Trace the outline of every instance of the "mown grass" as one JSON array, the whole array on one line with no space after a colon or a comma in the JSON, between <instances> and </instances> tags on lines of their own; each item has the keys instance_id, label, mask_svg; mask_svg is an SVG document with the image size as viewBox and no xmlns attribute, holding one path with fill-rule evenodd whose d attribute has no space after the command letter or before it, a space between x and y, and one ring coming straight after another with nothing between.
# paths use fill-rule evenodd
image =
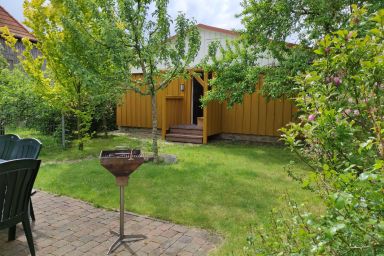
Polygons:
<instances>
[{"instance_id":1,"label":"mown grass","mask_svg":"<svg viewBox=\"0 0 384 256\"><path fill-rule=\"evenodd\" d=\"M126 209L130 211L172 221L181 224L209 229L222 235L224 239L223 245L213 254L220 255L241 255L250 229L266 222L270 210L282 204L281 196L286 193L300 202L309 202L312 208L318 208L316 201L310 193L301 189L299 184L291 180L283 169L291 160L295 160L294 156L283 147L263 146L224 143L220 142L204 145L161 143L161 152L178 155L178 163L173 165L145 163L131 177L126 192ZM114 209L118 209L119 195L113 177L101 167L97 158L101 149L112 149L118 146L127 146L148 148L149 140L117 136L94 139L87 144L84 151L80 152L76 149L61 150L55 143L50 144L48 138L34 134L47 144L42 153L43 164L36 182L36 187L43 190L84 200L100 207ZM301 172L306 172L300 164L295 167ZM71 161L82 158L82 161Z\"/></svg>"},{"instance_id":2,"label":"mown grass","mask_svg":"<svg viewBox=\"0 0 384 256\"><path fill-rule=\"evenodd\" d=\"M118 146L141 148L145 150L150 150L150 142L147 140L143 140L137 136L133 136L129 138L122 136L105 137L101 136L95 139L91 139L85 143L85 150L81 151L78 150L75 143L67 144L68 148L63 149L60 143L60 139L52 136L44 135L37 131L28 129L12 128L7 129L7 133L11 133L16 134L23 138L28 137L33 137L39 139L43 145L40 155L40 159L45 163L68 161L92 158L97 158L99 155L101 150L106 148L114 148Z\"/></svg>"}]
</instances>

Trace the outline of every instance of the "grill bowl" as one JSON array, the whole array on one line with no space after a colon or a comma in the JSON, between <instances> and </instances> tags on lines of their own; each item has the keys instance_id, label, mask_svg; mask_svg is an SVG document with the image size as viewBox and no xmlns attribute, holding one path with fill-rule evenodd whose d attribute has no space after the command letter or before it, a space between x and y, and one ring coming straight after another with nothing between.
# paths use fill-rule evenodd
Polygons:
<instances>
[{"instance_id":1,"label":"grill bowl","mask_svg":"<svg viewBox=\"0 0 384 256\"><path fill-rule=\"evenodd\" d=\"M128 149L126 150L109 150L101 151L100 156L100 162L103 167L116 177L123 177L128 176L136 170L144 161L144 157L142 157L140 150L134 150Z\"/></svg>"}]
</instances>

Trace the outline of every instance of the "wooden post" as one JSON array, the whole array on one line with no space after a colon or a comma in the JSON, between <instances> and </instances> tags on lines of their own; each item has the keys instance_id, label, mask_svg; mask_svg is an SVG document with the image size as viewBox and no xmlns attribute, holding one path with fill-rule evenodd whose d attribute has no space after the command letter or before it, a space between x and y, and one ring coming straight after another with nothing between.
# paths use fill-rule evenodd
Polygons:
<instances>
[{"instance_id":1,"label":"wooden post","mask_svg":"<svg viewBox=\"0 0 384 256\"><path fill-rule=\"evenodd\" d=\"M62 141L62 147L64 150L66 146L65 137L65 120L64 113L62 113L61 120L61 126L62 126L61 128L62 132L61 136L62 138L61 137Z\"/></svg>"},{"instance_id":2,"label":"wooden post","mask_svg":"<svg viewBox=\"0 0 384 256\"><path fill-rule=\"evenodd\" d=\"M203 110L203 144L207 144L208 136L208 106L205 106ZM200 78L201 77L197 75L193 75L196 79L203 87L204 91L204 95L207 93L208 89L208 73L204 72L204 80Z\"/></svg>"},{"instance_id":3,"label":"wooden post","mask_svg":"<svg viewBox=\"0 0 384 256\"><path fill-rule=\"evenodd\" d=\"M203 110L203 117L204 115L203 124L203 144L207 144L208 136L208 106L205 106ZM205 96L208 90L208 73L204 72L204 94Z\"/></svg>"},{"instance_id":4,"label":"wooden post","mask_svg":"<svg viewBox=\"0 0 384 256\"><path fill-rule=\"evenodd\" d=\"M4 122L0 120L0 135L4 135L5 133L5 122Z\"/></svg>"},{"instance_id":5,"label":"wooden post","mask_svg":"<svg viewBox=\"0 0 384 256\"><path fill-rule=\"evenodd\" d=\"M167 114L166 116L167 111L166 107L167 101L165 96L163 97L162 112L162 139L165 140L167 127Z\"/></svg>"}]
</instances>

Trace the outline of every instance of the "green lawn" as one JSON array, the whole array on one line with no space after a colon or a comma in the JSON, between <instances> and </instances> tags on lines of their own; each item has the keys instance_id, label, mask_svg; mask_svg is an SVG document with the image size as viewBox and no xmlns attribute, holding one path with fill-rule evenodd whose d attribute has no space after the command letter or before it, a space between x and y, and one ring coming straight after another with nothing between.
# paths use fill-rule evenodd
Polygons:
<instances>
[{"instance_id":1,"label":"green lawn","mask_svg":"<svg viewBox=\"0 0 384 256\"><path fill-rule=\"evenodd\" d=\"M130 211L172 221L176 223L208 229L220 234L225 238L224 243L215 254L220 255L240 255L251 227L264 223L271 209L281 204L280 197L285 193L289 193L291 197L303 202L311 201L312 208L317 208L313 195L300 189L300 185L289 178L283 168L295 157L282 147L248 145L244 144L215 143L204 145L161 143L161 151L177 155L179 162L173 165L164 165L145 164L132 175L126 191L126 209ZM43 190L85 200L99 207L118 209L118 189L114 182L114 178L100 166L97 157L101 149L112 149L118 146L133 146L148 149L149 140L115 136L107 139L99 138L93 140L86 145L84 152L79 152L75 148L63 151L56 146L46 137L40 137L47 145L42 152L43 165L36 181L36 187Z\"/></svg>"}]
</instances>

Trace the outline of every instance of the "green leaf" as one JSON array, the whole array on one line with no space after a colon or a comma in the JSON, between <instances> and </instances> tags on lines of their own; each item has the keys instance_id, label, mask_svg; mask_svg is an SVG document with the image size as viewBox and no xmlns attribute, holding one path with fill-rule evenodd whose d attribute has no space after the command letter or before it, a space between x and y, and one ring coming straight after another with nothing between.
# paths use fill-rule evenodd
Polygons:
<instances>
[{"instance_id":1,"label":"green leaf","mask_svg":"<svg viewBox=\"0 0 384 256\"><path fill-rule=\"evenodd\" d=\"M381 160L377 159L374 165L374 170L378 170L383 168L384 166L384 160Z\"/></svg>"},{"instance_id":2,"label":"green leaf","mask_svg":"<svg viewBox=\"0 0 384 256\"><path fill-rule=\"evenodd\" d=\"M359 179L362 181L369 180L367 179L372 180L378 179L377 178L377 174L370 173L364 172L365 173L361 173L359 176Z\"/></svg>"},{"instance_id":3,"label":"green leaf","mask_svg":"<svg viewBox=\"0 0 384 256\"><path fill-rule=\"evenodd\" d=\"M321 48L319 49L314 50L314 54L315 53L319 55L324 55L325 51Z\"/></svg>"},{"instance_id":4,"label":"green leaf","mask_svg":"<svg viewBox=\"0 0 384 256\"><path fill-rule=\"evenodd\" d=\"M334 235L340 230L345 228L347 226L343 223L338 223L340 224L337 224L334 226L330 228L330 232L333 236Z\"/></svg>"}]
</instances>

